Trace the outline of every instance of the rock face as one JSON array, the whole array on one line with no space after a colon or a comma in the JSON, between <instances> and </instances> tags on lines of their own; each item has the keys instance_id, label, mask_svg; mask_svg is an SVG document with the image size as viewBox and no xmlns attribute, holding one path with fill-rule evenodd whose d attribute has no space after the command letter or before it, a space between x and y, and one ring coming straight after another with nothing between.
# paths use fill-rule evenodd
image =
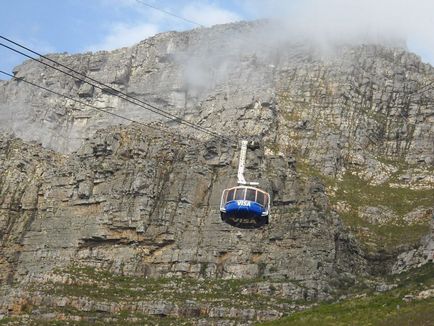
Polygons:
<instances>
[{"instance_id":1,"label":"rock face","mask_svg":"<svg viewBox=\"0 0 434 326\"><path fill-rule=\"evenodd\" d=\"M121 126L122 120L93 109L33 88L22 81L0 81L0 129L5 132L0 138L0 285L38 281L53 271L76 264L136 277L187 276L195 278L262 278L284 282L277 285L256 285L242 290L254 295L272 291L294 300L329 299L338 288L353 285L357 276L407 270L409 266L426 263L433 258L432 234L429 227L433 212L434 184L434 92L429 85L434 77L433 68L401 48L387 48L379 45L339 46L327 56L306 43L264 41L256 36L264 29L260 23L239 23L180 33L160 34L135 46L114 51L49 57L106 84L95 87L29 61L14 69L16 76L68 95L80 101L141 122L154 122L150 128L135 124ZM260 144L248 151L246 179L256 180L273 196L270 225L250 229L238 228L222 222L219 215L219 203L222 190L235 184L238 155L236 144L201 134L110 94L108 86L152 104L182 118L235 139L248 138ZM9 307L11 302L27 300L18 295L0 303L0 307ZM418 241L423 235L425 239L420 248Z\"/></svg>"},{"instance_id":2,"label":"rock face","mask_svg":"<svg viewBox=\"0 0 434 326\"><path fill-rule=\"evenodd\" d=\"M164 33L144 41L135 46L114 51L71 55L53 55L49 57L109 86L214 130L228 130L237 135L263 135L271 131L280 144L289 144L298 149L313 163L329 174L338 173L345 161L368 168L369 178L375 173L387 178L387 171L366 155L365 151L390 157L398 157L410 163L433 163L433 118L430 100L434 91L428 86L434 69L403 49L370 45L353 47L342 46L326 56L307 44L288 42L275 43L260 36L264 29L261 24L245 23L218 26L210 29L200 29L182 33ZM36 140L51 148L65 152L77 149L81 140L100 128L125 122L116 118L34 88L21 82L1 82L0 87L0 126L25 139ZM15 75L77 98L87 103L142 121L154 120L161 117L108 93L106 86L94 87L35 62L27 61L15 69ZM250 110L255 100L262 103L261 110ZM280 114L276 124L271 125L273 114ZM277 101L282 112L272 110Z\"/></svg>"},{"instance_id":3,"label":"rock face","mask_svg":"<svg viewBox=\"0 0 434 326\"><path fill-rule=\"evenodd\" d=\"M346 234L336 214L328 211L328 204L322 184L316 179L301 180L285 158L280 156L267 156L259 149L255 150L250 160L255 172L265 175L262 184L273 191L275 200L271 226L258 229L241 229L222 222L219 213L219 200L223 188L233 183L237 162L235 148L212 142L194 144L131 126L127 128L112 128L100 133L73 155L64 157L35 145L27 145L16 140L3 138L1 148L6 149L6 156L2 158L2 166L6 167L8 180L3 181L2 194L6 193L2 205L2 256L5 260L2 264L2 282L37 276L58 267L66 266L72 262L108 269L118 273L148 276L176 275L231 278L270 276L300 281L315 292L314 296L327 297L328 281L330 277L339 279L339 272L355 273L365 271L364 261L354 240ZM20 187L12 192L8 187L19 182Z\"/></svg>"},{"instance_id":4,"label":"rock face","mask_svg":"<svg viewBox=\"0 0 434 326\"><path fill-rule=\"evenodd\" d=\"M434 214L431 219L431 233L426 235L422 240L421 245L417 248L404 252L399 255L396 263L394 264L392 272L397 274L408 270L412 268L418 267L434 261Z\"/></svg>"}]
</instances>

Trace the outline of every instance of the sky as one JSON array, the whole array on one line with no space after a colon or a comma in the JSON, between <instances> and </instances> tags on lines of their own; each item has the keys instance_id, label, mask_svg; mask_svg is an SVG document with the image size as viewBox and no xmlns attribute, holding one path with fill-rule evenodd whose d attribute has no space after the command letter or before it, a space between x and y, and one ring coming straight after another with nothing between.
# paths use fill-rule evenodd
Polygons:
<instances>
[{"instance_id":1,"label":"sky","mask_svg":"<svg viewBox=\"0 0 434 326\"><path fill-rule=\"evenodd\" d=\"M0 34L44 54L65 52L74 53L103 50L109 50L132 45L157 33L174 30L181 31L200 27L197 25L148 7L154 6L204 26L208 26L244 20L271 18L282 23L286 27L282 30L283 36L297 34L316 38L324 42L338 40L374 40L385 37L396 37L405 39L410 50L421 56L423 61L434 64L434 39L431 34L434 29L434 0L231 0L97 0L0 0L2 16L0 23ZM22 56L0 47L0 69L10 73L14 67L25 60Z\"/></svg>"}]
</instances>

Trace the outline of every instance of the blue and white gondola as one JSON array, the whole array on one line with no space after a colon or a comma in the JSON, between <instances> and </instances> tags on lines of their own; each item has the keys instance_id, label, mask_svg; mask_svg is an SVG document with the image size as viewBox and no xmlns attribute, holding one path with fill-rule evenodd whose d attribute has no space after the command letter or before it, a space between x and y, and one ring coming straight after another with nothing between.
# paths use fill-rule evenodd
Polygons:
<instances>
[{"instance_id":1,"label":"blue and white gondola","mask_svg":"<svg viewBox=\"0 0 434 326\"><path fill-rule=\"evenodd\" d=\"M269 194L257 188L248 186L238 186L236 187L230 188L223 191L221 199L220 208L222 219L234 219L257 220L263 220L267 225L270 206Z\"/></svg>"}]
</instances>

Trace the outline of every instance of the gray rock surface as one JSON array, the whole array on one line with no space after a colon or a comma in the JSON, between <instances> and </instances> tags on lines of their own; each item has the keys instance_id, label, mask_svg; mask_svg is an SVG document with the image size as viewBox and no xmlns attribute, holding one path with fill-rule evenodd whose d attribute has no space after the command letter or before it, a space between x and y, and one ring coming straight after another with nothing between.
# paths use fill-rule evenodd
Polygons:
<instances>
[{"instance_id":1,"label":"gray rock surface","mask_svg":"<svg viewBox=\"0 0 434 326\"><path fill-rule=\"evenodd\" d=\"M238 155L237 146L196 132L109 94L107 86L95 87L64 76L34 62L26 61L15 69L16 76L52 89L102 109L153 125L149 129L138 124L122 125L123 120L33 88L21 81L0 81L0 203L0 285L23 284L42 279L55 269L68 268L72 263L140 277L185 276L196 278L262 278L266 279L242 290L253 295L272 293L294 300L330 299L337 289L351 286L357 277L372 273L399 272L432 260L432 234L426 235L421 246L396 245L391 252L368 252L361 242L373 242L370 227L425 226L429 223L434 187L434 91L429 86L434 76L432 67L401 47L385 47L380 45L338 46L330 53L323 54L308 43L284 42L275 43L255 36L262 31L263 23L238 23L179 33L172 32L157 35L132 47L113 51L72 55L54 53L50 57L108 85L194 123L237 139L246 138L258 141L258 146L248 150L246 178L257 180L272 196L271 224L255 229L240 229L222 222L219 215L219 202L222 189L235 184ZM404 208L394 202L368 203L350 197L347 184L342 199L338 196L347 176L376 191L372 198L390 192L403 195ZM267 319L278 318L273 312L215 307L207 312L210 318ZM170 302L142 307L162 316L181 309ZM115 309L108 304L93 302L101 312ZM429 199L417 202L418 191ZM6 311L12 297L2 303ZM364 222L356 228L352 224L360 220Z\"/></svg>"},{"instance_id":2,"label":"gray rock surface","mask_svg":"<svg viewBox=\"0 0 434 326\"><path fill-rule=\"evenodd\" d=\"M74 155L65 156L9 138L2 138L0 144L3 149L2 164L7 170L5 174L10 180L3 182L2 194L11 194L3 197L0 224L2 228L2 282L34 277L57 267L66 266L72 261L96 267L103 267L118 273L148 276L179 275L231 278L274 276L299 281L309 288L315 289L315 297L327 297L329 277L338 279L341 271L352 273L363 272L365 262L354 240L347 236L336 214L327 211L327 202L323 188L316 179L300 180L283 156L266 157L260 149L253 151L258 165L253 170L265 176L259 179L265 189L272 193L276 203L273 207L272 222L269 226L258 229L245 229L235 228L221 221L218 209L221 191L233 182L237 165L237 154L232 147L214 143L195 144L131 126L127 128L114 128L100 132ZM20 179L20 186L12 191L8 189Z\"/></svg>"},{"instance_id":3,"label":"gray rock surface","mask_svg":"<svg viewBox=\"0 0 434 326\"><path fill-rule=\"evenodd\" d=\"M387 48L377 45L341 46L326 56L307 43L281 42L277 44L258 36L264 28L261 23L243 23L217 26L210 29L199 29L181 33L170 32L157 35L132 47L113 51L73 55L59 54L50 57L62 63L123 92L206 127L239 135L265 136L272 132L271 140L298 150L326 174L334 175L341 171L346 160L369 171L368 178L386 179L387 174L372 154L402 159L410 163L434 164L433 143L434 137L432 108L429 103L434 91L428 87L433 71L432 67L401 48ZM84 139L102 127L118 124L124 121L67 100L43 92L21 82L13 81L0 83L0 128L13 131L16 135L25 139L36 140L51 148L64 152L76 150ZM109 94L31 61L27 61L15 69L16 76L48 87L109 111L147 122L161 117Z\"/></svg>"},{"instance_id":4,"label":"gray rock surface","mask_svg":"<svg viewBox=\"0 0 434 326\"><path fill-rule=\"evenodd\" d=\"M431 232L424 237L420 246L411 250L403 252L397 257L397 261L393 266L392 273L398 274L407 271L412 268L419 267L428 263L434 263L434 214L431 217Z\"/></svg>"}]
</instances>

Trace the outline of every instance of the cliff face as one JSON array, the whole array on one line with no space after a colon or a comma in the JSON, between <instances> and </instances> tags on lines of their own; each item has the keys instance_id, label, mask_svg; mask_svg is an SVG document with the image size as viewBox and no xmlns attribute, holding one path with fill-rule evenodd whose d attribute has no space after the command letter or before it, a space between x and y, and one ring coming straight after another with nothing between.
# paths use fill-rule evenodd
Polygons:
<instances>
[{"instance_id":1,"label":"cliff face","mask_svg":"<svg viewBox=\"0 0 434 326\"><path fill-rule=\"evenodd\" d=\"M278 40L272 35L263 35L265 27L260 24L244 24L219 25L210 29L200 29L182 33L165 33L146 40L135 46L114 51L71 55L51 55L53 59L106 84L206 127L243 136L265 136L272 131L271 139L300 150L310 161L332 173L340 170L341 166L332 161L342 161L354 152L369 152L401 159L413 164L418 162L432 164L432 110L429 105L433 90L429 88L433 71L432 66L422 63L418 57L400 48L386 48L377 45L339 46L326 53L316 49L314 45ZM45 146L64 152L76 150L83 139L107 125L115 125L124 121L45 92L19 82L1 82L0 125L25 139L38 140ZM15 69L16 75L97 106L142 121L150 121L161 117L82 82L73 79L38 63L27 61ZM247 110L256 99L264 105L278 103L281 111L278 119L272 119L268 110Z\"/></svg>"},{"instance_id":2,"label":"cliff face","mask_svg":"<svg viewBox=\"0 0 434 326\"><path fill-rule=\"evenodd\" d=\"M60 281L57 272L78 265L136 277L189 276L196 278L263 278L279 282L280 295L288 301L333 298L337 290L356 283L357 277L402 271L433 260L432 234L430 230L434 193L434 93L429 86L433 77L433 68L405 50L374 45L340 46L326 55L305 44L260 41L255 37L261 30L257 24L232 24L180 33L162 33L131 48L93 54L50 56L62 63L120 90L152 103L185 119L236 138L244 137L257 140L259 145L248 151L246 178L257 180L272 196L271 224L257 228L238 228L222 222L219 215L219 203L222 190L235 184L238 153L237 146L198 134L174 123L154 125L162 131L137 125L119 126L124 121L33 88L19 81L0 81L0 127L9 133L0 137L0 285ZM16 67L16 75L99 107L147 123L161 118L120 99L31 62ZM27 295L13 293L0 300L0 312L10 310L10 304ZM257 293L262 286L256 285L243 290ZM71 284L75 278L65 276L60 282Z\"/></svg>"},{"instance_id":3,"label":"cliff face","mask_svg":"<svg viewBox=\"0 0 434 326\"><path fill-rule=\"evenodd\" d=\"M2 139L2 148L6 153L1 162L7 172L3 181L2 242L3 246L2 283L8 280L37 277L57 267L65 267L72 262L108 269L118 273L147 276L178 275L232 278L272 276L298 280L324 297L329 277L339 278L338 272L356 273L366 269L355 241L345 233L337 214L329 211L323 185L316 179L301 179L285 157L265 155L259 148L251 154L249 167L264 176L264 185L275 189L275 202L273 206L272 226L252 229L237 228L220 221L219 203L222 190L233 183L237 165L235 149L212 141L202 144L194 144L134 127L109 128L99 133L76 153L68 157L10 139ZM18 182L20 187L11 189Z\"/></svg>"}]
</instances>

